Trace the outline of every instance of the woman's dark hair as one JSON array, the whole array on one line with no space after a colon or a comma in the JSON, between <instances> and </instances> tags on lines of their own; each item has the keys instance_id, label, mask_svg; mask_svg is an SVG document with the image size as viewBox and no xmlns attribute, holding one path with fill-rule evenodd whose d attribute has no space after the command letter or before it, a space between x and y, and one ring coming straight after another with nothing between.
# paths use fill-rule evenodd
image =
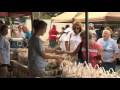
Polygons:
<instances>
[{"instance_id":1,"label":"woman's dark hair","mask_svg":"<svg viewBox=\"0 0 120 90\"><path fill-rule=\"evenodd\" d=\"M104 28L106 27L102 26L101 25L100 30L104 30Z\"/></svg>"},{"instance_id":2,"label":"woman's dark hair","mask_svg":"<svg viewBox=\"0 0 120 90\"><path fill-rule=\"evenodd\" d=\"M42 29L46 26L47 26L47 23L41 20L37 19L36 18L33 22L33 27L35 31L39 31L37 30Z\"/></svg>"},{"instance_id":3,"label":"woman's dark hair","mask_svg":"<svg viewBox=\"0 0 120 90\"><path fill-rule=\"evenodd\" d=\"M6 28L7 28L9 27L5 24L2 24L0 28L0 31L2 31Z\"/></svg>"}]
</instances>

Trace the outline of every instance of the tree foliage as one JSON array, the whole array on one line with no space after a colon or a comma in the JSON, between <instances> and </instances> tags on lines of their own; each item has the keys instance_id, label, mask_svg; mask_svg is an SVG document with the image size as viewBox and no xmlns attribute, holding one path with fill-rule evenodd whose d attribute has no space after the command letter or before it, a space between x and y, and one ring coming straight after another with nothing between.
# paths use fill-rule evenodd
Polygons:
<instances>
[{"instance_id":1,"label":"tree foliage","mask_svg":"<svg viewBox=\"0 0 120 90\"><path fill-rule=\"evenodd\" d=\"M58 15L64 12L42 12L42 14L43 16L48 15L50 18Z\"/></svg>"}]
</instances>

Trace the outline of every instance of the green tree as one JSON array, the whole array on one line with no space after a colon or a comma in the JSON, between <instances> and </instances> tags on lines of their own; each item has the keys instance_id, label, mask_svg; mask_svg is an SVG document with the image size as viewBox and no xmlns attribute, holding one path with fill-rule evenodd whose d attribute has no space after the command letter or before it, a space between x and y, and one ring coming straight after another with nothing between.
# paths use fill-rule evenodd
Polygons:
<instances>
[{"instance_id":1,"label":"green tree","mask_svg":"<svg viewBox=\"0 0 120 90\"><path fill-rule=\"evenodd\" d=\"M64 12L41 12L41 18L50 18L58 15Z\"/></svg>"}]
</instances>

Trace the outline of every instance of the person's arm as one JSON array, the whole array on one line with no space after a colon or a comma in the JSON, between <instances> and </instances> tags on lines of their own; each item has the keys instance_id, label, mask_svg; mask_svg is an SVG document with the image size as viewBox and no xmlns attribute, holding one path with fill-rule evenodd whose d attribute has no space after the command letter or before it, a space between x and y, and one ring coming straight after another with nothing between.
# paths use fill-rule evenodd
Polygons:
<instances>
[{"instance_id":1,"label":"person's arm","mask_svg":"<svg viewBox=\"0 0 120 90\"><path fill-rule=\"evenodd\" d=\"M71 34L71 32L67 32L69 33L65 33L67 34L65 39L65 43L66 51L69 51L69 42Z\"/></svg>"},{"instance_id":2,"label":"person's arm","mask_svg":"<svg viewBox=\"0 0 120 90\"><path fill-rule=\"evenodd\" d=\"M64 53L68 53L67 54L72 56L74 55L77 55L78 51L79 53L80 47L80 43L75 50L74 52L67 51Z\"/></svg>"},{"instance_id":3,"label":"person's arm","mask_svg":"<svg viewBox=\"0 0 120 90\"><path fill-rule=\"evenodd\" d=\"M102 46L101 48L100 44L96 43L96 48L98 51L98 55L101 55L102 56L103 51L102 50Z\"/></svg>"},{"instance_id":4,"label":"person's arm","mask_svg":"<svg viewBox=\"0 0 120 90\"><path fill-rule=\"evenodd\" d=\"M60 47L61 40L60 42L58 39L58 46Z\"/></svg>"},{"instance_id":5,"label":"person's arm","mask_svg":"<svg viewBox=\"0 0 120 90\"><path fill-rule=\"evenodd\" d=\"M102 61L103 59L103 52L101 47L99 45L98 50L98 55L101 56Z\"/></svg>"},{"instance_id":6,"label":"person's arm","mask_svg":"<svg viewBox=\"0 0 120 90\"><path fill-rule=\"evenodd\" d=\"M30 40L31 34L30 32L27 32L27 36L28 42Z\"/></svg>"},{"instance_id":7,"label":"person's arm","mask_svg":"<svg viewBox=\"0 0 120 90\"><path fill-rule=\"evenodd\" d=\"M4 45L4 41L1 37L0 42L0 64L2 64L2 60L1 53L2 52L1 49L1 47L2 49Z\"/></svg>"},{"instance_id":8,"label":"person's arm","mask_svg":"<svg viewBox=\"0 0 120 90\"><path fill-rule=\"evenodd\" d=\"M108 62L111 63L115 61L117 56L117 52L116 54L115 52L112 58L113 59Z\"/></svg>"},{"instance_id":9,"label":"person's arm","mask_svg":"<svg viewBox=\"0 0 120 90\"><path fill-rule=\"evenodd\" d=\"M46 54L45 50L44 52L43 50L40 54L40 56L41 56L45 59L53 59L60 60L64 60L64 58L62 56L58 55L51 56L51 55Z\"/></svg>"},{"instance_id":10,"label":"person's arm","mask_svg":"<svg viewBox=\"0 0 120 90\"><path fill-rule=\"evenodd\" d=\"M57 31L57 34L61 34L62 33Z\"/></svg>"},{"instance_id":11,"label":"person's arm","mask_svg":"<svg viewBox=\"0 0 120 90\"><path fill-rule=\"evenodd\" d=\"M68 43L70 42L66 41L65 42L65 46L67 51L69 51L69 44Z\"/></svg>"},{"instance_id":12,"label":"person's arm","mask_svg":"<svg viewBox=\"0 0 120 90\"><path fill-rule=\"evenodd\" d=\"M120 49L120 44L118 44L118 48Z\"/></svg>"},{"instance_id":13,"label":"person's arm","mask_svg":"<svg viewBox=\"0 0 120 90\"><path fill-rule=\"evenodd\" d=\"M65 45L66 51L69 51L69 35L67 35L65 41Z\"/></svg>"},{"instance_id":14,"label":"person's arm","mask_svg":"<svg viewBox=\"0 0 120 90\"><path fill-rule=\"evenodd\" d=\"M115 61L119 52L118 46L116 42L114 42L113 46L114 44L114 53L112 58L113 59L108 62L111 63Z\"/></svg>"},{"instance_id":15,"label":"person's arm","mask_svg":"<svg viewBox=\"0 0 120 90\"><path fill-rule=\"evenodd\" d=\"M46 47L45 50L46 53L55 53L56 49L54 48Z\"/></svg>"},{"instance_id":16,"label":"person's arm","mask_svg":"<svg viewBox=\"0 0 120 90\"><path fill-rule=\"evenodd\" d=\"M63 51L62 50L60 47L51 48L46 47L45 50L46 53L50 53L63 54L65 52Z\"/></svg>"},{"instance_id":17,"label":"person's arm","mask_svg":"<svg viewBox=\"0 0 120 90\"><path fill-rule=\"evenodd\" d=\"M56 60L63 60L64 58L62 56L58 56L58 55L51 56L47 54L47 53L53 53L56 50L51 48L44 48L44 45L42 44L42 41L40 39L36 38L36 42L35 43L36 43L36 49L39 55L45 59L56 59ZM46 53L46 52L48 52Z\"/></svg>"}]
</instances>

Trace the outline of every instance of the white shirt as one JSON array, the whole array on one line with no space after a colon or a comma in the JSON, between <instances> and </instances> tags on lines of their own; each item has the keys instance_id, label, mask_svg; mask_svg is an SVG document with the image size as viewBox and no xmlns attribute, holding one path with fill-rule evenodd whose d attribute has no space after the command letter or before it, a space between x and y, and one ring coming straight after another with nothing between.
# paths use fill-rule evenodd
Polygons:
<instances>
[{"instance_id":1,"label":"white shirt","mask_svg":"<svg viewBox=\"0 0 120 90\"><path fill-rule=\"evenodd\" d=\"M71 32L72 33L74 33L73 30L69 32L68 32L66 36L65 41L69 41L70 39Z\"/></svg>"},{"instance_id":2,"label":"white shirt","mask_svg":"<svg viewBox=\"0 0 120 90\"><path fill-rule=\"evenodd\" d=\"M73 33L73 31L70 27L68 28L63 32L66 32L62 34L59 40L60 42L60 46L63 51L66 51L65 41L69 41L68 38L69 40L69 35L72 31Z\"/></svg>"},{"instance_id":3,"label":"white shirt","mask_svg":"<svg viewBox=\"0 0 120 90\"><path fill-rule=\"evenodd\" d=\"M62 51L66 51L65 43L65 39L67 35L66 33L63 33L60 38L59 40L60 42L60 46L62 50Z\"/></svg>"},{"instance_id":4,"label":"white shirt","mask_svg":"<svg viewBox=\"0 0 120 90\"><path fill-rule=\"evenodd\" d=\"M68 32L73 31L69 26L64 32Z\"/></svg>"},{"instance_id":5,"label":"white shirt","mask_svg":"<svg viewBox=\"0 0 120 90\"><path fill-rule=\"evenodd\" d=\"M0 36L0 52L2 60L2 64L10 64L10 44L7 38L1 35Z\"/></svg>"},{"instance_id":6,"label":"white shirt","mask_svg":"<svg viewBox=\"0 0 120 90\"><path fill-rule=\"evenodd\" d=\"M76 35L73 33L71 33L69 41L70 45L70 50L71 52L75 51L75 50L81 41L80 33L77 35Z\"/></svg>"}]
</instances>

